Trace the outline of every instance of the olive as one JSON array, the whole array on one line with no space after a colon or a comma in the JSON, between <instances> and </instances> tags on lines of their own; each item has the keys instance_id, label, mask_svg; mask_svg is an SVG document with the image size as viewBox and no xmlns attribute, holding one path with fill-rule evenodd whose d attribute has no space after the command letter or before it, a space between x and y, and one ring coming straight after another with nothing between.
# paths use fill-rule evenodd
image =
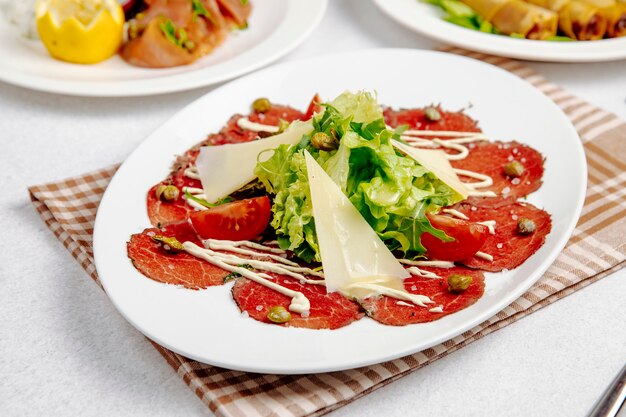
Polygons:
<instances>
[{"instance_id":1,"label":"olive","mask_svg":"<svg viewBox=\"0 0 626 417\"><path fill-rule=\"evenodd\" d=\"M270 110L272 106L270 100L266 98L259 98L255 100L254 101L252 105L253 110L258 113L264 113Z\"/></svg>"},{"instance_id":2,"label":"olive","mask_svg":"<svg viewBox=\"0 0 626 417\"><path fill-rule=\"evenodd\" d=\"M311 143L315 148L326 151L331 151L337 149L339 145L339 143L336 137L330 135L324 132L316 132L311 138Z\"/></svg>"},{"instance_id":3,"label":"olive","mask_svg":"<svg viewBox=\"0 0 626 417\"><path fill-rule=\"evenodd\" d=\"M163 248L168 252L177 253L181 252L185 250L183 244L174 237L168 237L161 235L155 235L151 237L152 241L157 243L161 243Z\"/></svg>"},{"instance_id":4,"label":"olive","mask_svg":"<svg viewBox=\"0 0 626 417\"><path fill-rule=\"evenodd\" d=\"M518 220L517 229L519 234L524 235L532 234L536 229L536 225L534 221L530 219L526 218L522 218Z\"/></svg>"},{"instance_id":5,"label":"olive","mask_svg":"<svg viewBox=\"0 0 626 417\"><path fill-rule=\"evenodd\" d=\"M448 291L455 293L459 293L464 291L468 289L471 284L473 280L471 276L467 275L457 274L452 274L447 278L448 284Z\"/></svg>"},{"instance_id":6,"label":"olive","mask_svg":"<svg viewBox=\"0 0 626 417\"><path fill-rule=\"evenodd\" d=\"M291 320L292 317L289 311L282 306L272 306L269 310L267 317L272 322L279 324L285 323Z\"/></svg>"},{"instance_id":7,"label":"olive","mask_svg":"<svg viewBox=\"0 0 626 417\"><path fill-rule=\"evenodd\" d=\"M177 200L179 196L180 192L176 186L172 185L160 184L156 190L156 194L157 198L163 201L169 202L173 202Z\"/></svg>"},{"instance_id":8,"label":"olive","mask_svg":"<svg viewBox=\"0 0 626 417\"><path fill-rule=\"evenodd\" d=\"M431 106L424 108L424 113L426 118L431 121L438 121L441 119L441 115L439 111L435 107Z\"/></svg>"},{"instance_id":9,"label":"olive","mask_svg":"<svg viewBox=\"0 0 626 417\"><path fill-rule=\"evenodd\" d=\"M511 177L517 177L521 176L524 172L525 168L524 167L520 162L516 161L512 161L504 167L504 170L505 174Z\"/></svg>"}]
</instances>

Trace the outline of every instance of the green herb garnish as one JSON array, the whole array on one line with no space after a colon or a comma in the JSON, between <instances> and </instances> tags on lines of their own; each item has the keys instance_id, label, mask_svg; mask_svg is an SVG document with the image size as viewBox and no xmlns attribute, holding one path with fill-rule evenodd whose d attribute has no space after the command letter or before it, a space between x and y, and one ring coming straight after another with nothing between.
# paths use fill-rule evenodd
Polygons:
<instances>
[{"instance_id":1,"label":"green herb garnish","mask_svg":"<svg viewBox=\"0 0 626 417\"><path fill-rule=\"evenodd\" d=\"M215 21L209 12L204 5L201 0L191 0L192 4L193 15L193 19L195 20L200 16L206 17L211 23L215 25Z\"/></svg>"},{"instance_id":2,"label":"green herb garnish","mask_svg":"<svg viewBox=\"0 0 626 417\"><path fill-rule=\"evenodd\" d=\"M216 207L223 204L228 203L233 201L233 199L229 197L226 197L217 201L216 203L210 203L203 199L196 197L187 191L185 191L185 196L186 198L195 202L205 207L210 208Z\"/></svg>"}]
</instances>

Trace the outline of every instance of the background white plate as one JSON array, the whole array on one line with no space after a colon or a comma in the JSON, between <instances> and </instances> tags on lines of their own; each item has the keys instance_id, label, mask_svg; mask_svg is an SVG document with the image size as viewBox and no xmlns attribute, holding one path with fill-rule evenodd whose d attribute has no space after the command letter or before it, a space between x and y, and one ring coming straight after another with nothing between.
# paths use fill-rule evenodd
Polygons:
<instances>
[{"instance_id":1,"label":"background white plate","mask_svg":"<svg viewBox=\"0 0 626 417\"><path fill-rule=\"evenodd\" d=\"M587 62L617 60L626 58L626 37L596 41L570 42L534 41L484 33L464 28L447 22L441 19L444 14L439 8L418 0L373 0L376 5L391 18L411 30L446 43L472 50L498 55L530 60L562 62Z\"/></svg>"},{"instance_id":2,"label":"background white plate","mask_svg":"<svg viewBox=\"0 0 626 417\"><path fill-rule=\"evenodd\" d=\"M307 38L323 17L328 0L254 0L248 30L232 32L221 46L209 55L190 65L165 69L146 69L127 64L118 55L97 65L79 65L62 62L51 58L39 40L29 40L20 36L17 30L0 18L0 80L28 88L50 92L82 96L141 96L187 90L217 83L231 79L271 63L289 52Z\"/></svg>"},{"instance_id":3,"label":"background white plate","mask_svg":"<svg viewBox=\"0 0 626 417\"><path fill-rule=\"evenodd\" d=\"M586 182L586 166L581 142L565 115L543 94L515 76L491 65L450 54L410 50L383 49L340 54L278 65L234 81L204 96L185 108L152 134L124 163L111 182L100 205L94 231L94 256L99 276L112 302L128 321L150 338L170 349L196 360L237 370L273 373L308 373L346 369L380 362L419 351L451 338L487 319L513 301L535 282L554 260L569 238L582 207ZM200 291L192 291L161 284L144 277L133 268L126 255L126 240L149 225L145 203L146 192L155 183L164 178L174 157L222 126L233 113L248 111L251 101L260 96L304 109L315 92L319 92L323 98L332 98L347 89L372 89L377 91L381 103L398 107L412 107L441 102L447 109L459 109L473 103L469 114L478 119L485 132L495 139L524 141L540 151L547 157L544 186L528 200L552 213L553 229L544 246L520 267L507 273L487 274L485 295L473 306L435 322L403 327L383 326L367 318L335 331L286 328L264 324L242 317L230 295L231 284ZM319 71L320 65L332 65L334 71Z\"/></svg>"}]
</instances>

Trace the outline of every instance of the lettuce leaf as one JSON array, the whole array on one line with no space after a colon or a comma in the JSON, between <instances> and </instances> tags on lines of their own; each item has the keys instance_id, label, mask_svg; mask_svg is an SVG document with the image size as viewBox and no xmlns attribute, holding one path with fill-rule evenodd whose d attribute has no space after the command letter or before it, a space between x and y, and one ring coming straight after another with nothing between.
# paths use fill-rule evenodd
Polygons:
<instances>
[{"instance_id":1,"label":"lettuce leaf","mask_svg":"<svg viewBox=\"0 0 626 417\"><path fill-rule=\"evenodd\" d=\"M390 139L399 139L399 133L387 129L382 111L374 96L366 92L352 93L346 92L330 103L324 105L326 109L313 120L314 132L324 132L339 137L339 148L330 152L319 150L311 145L310 136L306 135L297 146L280 145L268 160L258 163L255 172L267 191L274 195L272 226L276 232L280 246L284 249L293 251L305 261L321 261L313 217L304 153L306 148L346 195L390 249L402 252L404 256L413 257L423 254L425 250L420 241L420 235L426 231L444 240L451 240L445 233L433 228L425 214L456 202L455 194L451 189L413 159L396 152Z\"/></svg>"}]
</instances>

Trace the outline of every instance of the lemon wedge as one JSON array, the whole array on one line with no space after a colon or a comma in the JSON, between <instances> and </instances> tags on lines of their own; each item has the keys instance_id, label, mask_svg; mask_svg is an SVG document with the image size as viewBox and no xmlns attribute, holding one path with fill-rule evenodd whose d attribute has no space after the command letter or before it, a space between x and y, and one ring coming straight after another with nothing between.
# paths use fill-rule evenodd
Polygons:
<instances>
[{"instance_id":1,"label":"lemon wedge","mask_svg":"<svg viewBox=\"0 0 626 417\"><path fill-rule=\"evenodd\" d=\"M48 51L53 57L64 61L81 64L93 64L104 60L115 54L121 45L123 37L124 15L123 10L116 0L38 0L36 6L36 19L37 29L41 39Z\"/></svg>"}]
</instances>

